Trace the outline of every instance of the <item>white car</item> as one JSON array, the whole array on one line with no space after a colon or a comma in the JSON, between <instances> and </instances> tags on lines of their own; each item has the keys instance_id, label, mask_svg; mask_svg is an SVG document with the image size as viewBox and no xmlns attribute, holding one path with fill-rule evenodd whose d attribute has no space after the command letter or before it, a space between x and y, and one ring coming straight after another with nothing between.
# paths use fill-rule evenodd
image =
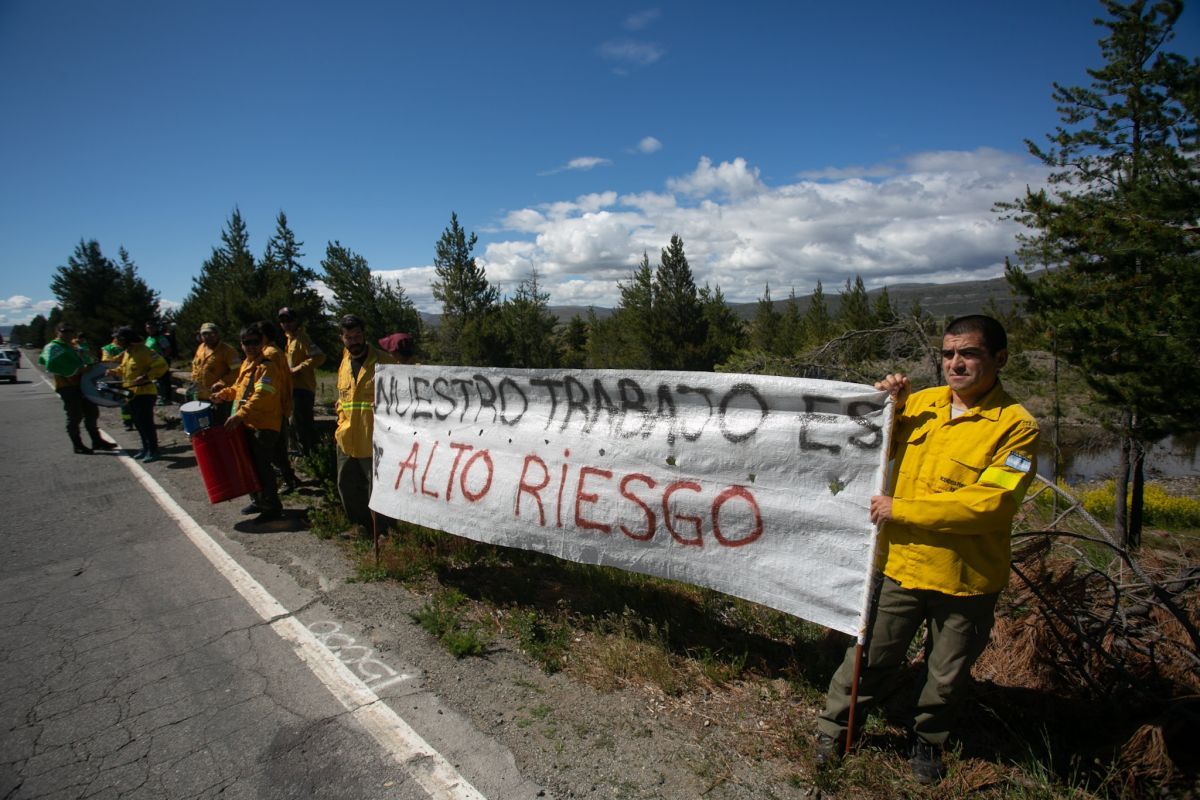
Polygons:
<instances>
[{"instance_id":1,"label":"white car","mask_svg":"<svg viewBox=\"0 0 1200 800\"><path fill-rule=\"evenodd\" d=\"M7 379L8 382L13 383L17 382L17 366L12 360L5 356L0 355L0 379Z\"/></svg>"},{"instance_id":2,"label":"white car","mask_svg":"<svg viewBox=\"0 0 1200 800\"><path fill-rule=\"evenodd\" d=\"M0 357L6 357L14 363L15 367L19 368L21 363L21 353L19 349L5 346L0 348Z\"/></svg>"}]
</instances>

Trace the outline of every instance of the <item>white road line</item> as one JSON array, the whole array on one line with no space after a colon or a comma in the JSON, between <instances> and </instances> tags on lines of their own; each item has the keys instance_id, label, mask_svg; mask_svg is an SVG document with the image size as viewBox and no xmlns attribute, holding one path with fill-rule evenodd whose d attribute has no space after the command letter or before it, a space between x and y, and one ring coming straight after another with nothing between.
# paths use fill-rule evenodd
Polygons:
<instances>
[{"instance_id":1,"label":"white road line","mask_svg":"<svg viewBox=\"0 0 1200 800\"><path fill-rule=\"evenodd\" d=\"M430 745L332 652L318 641L314 634L292 616L271 594L231 557L196 523L143 467L132 459L121 458L130 471L194 544L264 620L270 622L276 633L289 643L313 673L372 736L417 782L431 798L438 800L487 800L443 756Z\"/></svg>"}]
</instances>

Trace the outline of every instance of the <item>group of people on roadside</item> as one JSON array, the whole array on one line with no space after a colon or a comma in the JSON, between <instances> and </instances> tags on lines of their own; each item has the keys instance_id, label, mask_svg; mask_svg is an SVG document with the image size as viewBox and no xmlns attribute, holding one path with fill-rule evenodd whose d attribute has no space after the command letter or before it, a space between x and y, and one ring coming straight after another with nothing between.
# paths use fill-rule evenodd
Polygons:
<instances>
[{"instance_id":1,"label":"group of people on roadside","mask_svg":"<svg viewBox=\"0 0 1200 800\"><path fill-rule=\"evenodd\" d=\"M913 637L926 630L924 673L917 691L903 703L912 732L910 764L914 778L923 785L940 782L946 770L942 755L975 663L988 643L998 597L1008 580L1012 523L1035 474L1039 433L1036 421L1001 385L1000 374L1008 359L1007 333L999 322L982 314L951 320L942 336L941 363L947 385L915 392L904 374L889 374L874 387L889 394L896 407L885 493L872 498L866 513L880 531L880 563L866 638L861 649L851 645L830 683L814 746L816 767L827 770L839 764L862 730L851 728L852 717L865 722L865 711L901 696ZM246 428L262 490L244 511L272 520L282 513L273 470L289 410L301 451L312 448L313 369L325 358L304 333L293 312L281 308L278 319L287 334L286 354L272 345L274 326L259 322L240 331L244 360L221 342L215 324L203 325L192 378L216 407L225 407L223 424L229 429ZM361 319L348 315L340 320L343 355L337 378L337 488L354 533L370 530L374 378L378 363L408 362L368 343ZM59 335L43 352L41 362L55 375L76 453L114 447L100 437L95 418L71 380L87 357L75 330L60 325ZM114 343L125 349L115 370L134 397L152 398L162 359L131 338L132 329L121 328ZM92 438L91 450L79 438L81 421ZM145 420L145 401L134 409L134 421ZM146 461L158 451L143 440Z\"/></svg>"},{"instance_id":2,"label":"group of people on roadside","mask_svg":"<svg viewBox=\"0 0 1200 800\"><path fill-rule=\"evenodd\" d=\"M242 428L260 488L241 512L257 515L255 522L269 522L283 517L282 493L294 491L300 482L292 463L289 445L294 443L296 456L305 457L314 451L319 440L314 414L317 382L315 370L324 364L327 356L309 336L298 314L288 307L278 310L277 323L261 319L239 330L240 353L222 339L219 327L210 321L201 325L191 367L192 397L210 404L212 423L232 432ZM350 525L347 537L366 535L374 527L369 505L373 474L372 460L374 376L377 363L411 362L410 337L398 333L381 340L390 348L386 350L369 343L362 319L349 314L340 320L340 338L345 349L337 377L336 424L337 489ZM154 405L170 403L168 362L160 348L170 345L156 323L147 323L145 338L128 326L114 330L112 342L101 349L100 360L109 364L108 377L118 378L127 398L120 411L127 430L137 430L142 447L133 457L147 464L160 458L154 415ZM68 322L60 325L55 338L45 347L38 361L52 374L67 417L67 430L76 454L117 448L98 429L99 408L84 395L81 384L86 371L97 362L81 332ZM90 437L90 445L83 442L81 425Z\"/></svg>"}]
</instances>

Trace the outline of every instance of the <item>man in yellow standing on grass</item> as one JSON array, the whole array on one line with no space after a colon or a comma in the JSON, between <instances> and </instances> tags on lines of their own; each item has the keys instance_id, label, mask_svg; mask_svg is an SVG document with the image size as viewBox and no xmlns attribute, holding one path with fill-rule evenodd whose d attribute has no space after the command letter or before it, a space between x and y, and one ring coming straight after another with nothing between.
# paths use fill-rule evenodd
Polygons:
<instances>
[{"instance_id":1,"label":"man in yellow standing on grass","mask_svg":"<svg viewBox=\"0 0 1200 800\"><path fill-rule=\"evenodd\" d=\"M214 323L206 322L200 326L199 333L202 342L197 346L192 363L191 379L195 387L197 400L212 402L212 387L218 384L225 386L231 384L237 375L241 359L233 347L221 340L219 329ZM213 403L213 417L216 424L222 424L228 416L230 405L226 403Z\"/></svg>"},{"instance_id":2,"label":"man in yellow standing on grass","mask_svg":"<svg viewBox=\"0 0 1200 800\"><path fill-rule=\"evenodd\" d=\"M278 311L278 320L286 335L286 356L293 380L292 395L293 405L292 428L301 455L308 455L312 450L316 440L315 434L314 413L316 382L315 370L327 360L324 352L311 340L297 314L291 308L285 307Z\"/></svg>"},{"instance_id":3,"label":"man in yellow standing on grass","mask_svg":"<svg viewBox=\"0 0 1200 800\"><path fill-rule=\"evenodd\" d=\"M1008 360L1006 331L997 320L981 314L951 320L944 332L941 355L947 385L912 393L909 379L902 374L888 375L874 387L892 395L896 407L887 493L870 499L869 519L879 527L883 573L877 590L859 683L857 719L865 721L865 711L899 691L910 645L921 626L927 627L929 639L922 686L909 720L913 734L910 764L915 779L924 785L938 782L945 775L942 752L969 680L971 668L989 641L998 594L1008 582L1012 521L1036 472L1037 422L1001 387L1000 372ZM856 650L852 645L830 683L825 708L817 722L816 761L820 767L837 763L845 751Z\"/></svg>"},{"instance_id":4,"label":"man in yellow standing on grass","mask_svg":"<svg viewBox=\"0 0 1200 800\"><path fill-rule=\"evenodd\" d=\"M353 315L345 315L340 322L342 342L345 348L338 374L337 423L335 438L337 449L337 485L346 515L353 527L342 535L346 538L367 535L373 529L369 503L373 479L373 427L375 372L377 364L396 363L392 356L367 343L363 320Z\"/></svg>"}]
</instances>

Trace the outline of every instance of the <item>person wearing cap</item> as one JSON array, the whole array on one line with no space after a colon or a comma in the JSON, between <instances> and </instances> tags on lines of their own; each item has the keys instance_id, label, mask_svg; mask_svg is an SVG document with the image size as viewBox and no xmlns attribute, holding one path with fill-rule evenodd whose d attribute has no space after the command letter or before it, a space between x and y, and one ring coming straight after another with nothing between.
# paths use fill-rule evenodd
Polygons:
<instances>
[{"instance_id":1,"label":"person wearing cap","mask_svg":"<svg viewBox=\"0 0 1200 800\"><path fill-rule=\"evenodd\" d=\"M65 322L59 324L56 338L47 344L38 358L38 362L53 375L55 392L59 394L65 411L67 431L75 454L90 454L95 450L112 450L118 446L103 439L98 428L99 408L81 393L81 380L85 368L94 361L89 354L76 347L77 332L73 326ZM91 448L84 444L80 430L81 422L88 432L91 442Z\"/></svg>"},{"instance_id":2,"label":"person wearing cap","mask_svg":"<svg viewBox=\"0 0 1200 800\"><path fill-rule=\"evenodd\" d=\"M167 362L162 356L145 345L141 336L131 327L126 326L118 329L116 341L124 350L119 364L108 374L121 377L123 387L131 392L130 411L141 441L141 450L132 457L147 464L159 458L157 435L154 420L154 407L157 395L155 384L168 370Z\"/></svg>"},{"instance_id":3,"label":"person wearing cap","mask_svg":"<svg viewBox=\"0 0 1200 800\"><path fill-rule=\"evenodd\" d=\"M373 475L373 451L374 377L377 364L395 363L394 357L367 342L362 319L354 315L346 315L340 321L341 339L345 349L338 373L337 424L335 432L337 451L337 486L347 518L361 535L371 530L372 523L369 505ZM355 536L351 531L343 536Z\"/></svg>"},{"instance_id":4,"label":"person wearing cap","mask_svg":"<svg viewBox=\"0 0 1200 800\"><path fill-rule=\"evenodd\" d=\"M234 384L214 392L212 396L217 402L229 402L233 404L233 412L222 427L231 433L244 425L255 471L261 490L251 495L252 502L241 511L245 514L258 514L255 523L279 520L283 514L271 461L282 425L282 411L278 368L275 362L263 352L266 339L257 323L242 329L240 339L245 358L242 362Z\"/></svg>"},{"instance_id":5,"label":"person wearing cap","mask_svg":"<svg viewBox=\"0 0 1200 800\"><path fill-rule=\"evenodd\" d=\"M293 381L292 395L293 399L292 427L300 453L305 456L312 451L316 441L314 419L314 411L316 382L315 369L325 363L326 357L322 350L309 337L297 315L291 308L285 307L278 311L278 320L286 336L286 357Z\"/></svg>"},{"instance_id":6,"label":"person wearing cap","mask_svg":"<svg viewBox=\"0 0 1200 800\"><path fill-rule=\"evenodd\" d=\"M233 382L237 375L241 360L237 352L227 343L221 341L219 328L213 322L205 322L199 329L200 342L197 347L192 362L191 379L195 386L196 399L212 403L213 388L218 391ZM213 415L215 423L220 424L229 416L230 403L213 403Z\"/></svg>"}]
</instances>

